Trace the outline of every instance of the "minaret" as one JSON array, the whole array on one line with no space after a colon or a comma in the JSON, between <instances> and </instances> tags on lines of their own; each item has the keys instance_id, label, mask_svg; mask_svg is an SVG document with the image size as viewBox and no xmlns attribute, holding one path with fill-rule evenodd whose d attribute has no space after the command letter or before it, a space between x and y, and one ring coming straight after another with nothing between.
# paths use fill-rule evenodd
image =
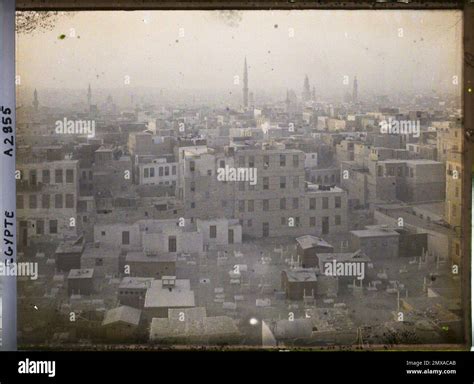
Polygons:
<instances>
[{"instance_id":1,"label":"minaret","mask_svg":"<svg viewBox=\"0 0 474 384\"><path fill-rule=\"evenodd\" d=\"M286 98L285 102L286 106L286 112L289 113L290 111L291 106L291 102L289 94L289 90L287 88L286 94Z\"/></svg>"},{"instance_id":2,"label":"minaret","mask_svg":"<svg viewBox=\"0 0 474 384\"><path fill-rule=\"evenodd\" d=\"M248 76L247 65L246 56L245 58L244 65L243 84L243 105L246 110L248 107L248 96L249 92L248 85Z\"/></svg>"},{"instance_id":3,"label":"minaret","mask_svg":"<svg viewBox=\"0 0 474 384\"><path fill-rule=\"evenodd\" d=\"M357 78L355 75L353 85L352 101L353 103L357 103L358 99L358 85Z\"/></svg>"},{"instance_id":4,"label":"minaret","mask_svg":"<svg viewBox=\"0 0 474 384\"><path fill-rule=\"evenodd\" d=\"M311 97L311 94L309 80L308 75L306 75L304 80L303 95L303 101L309 101Z\"/></svg>"},{"instance_id":5,"label":"minaret","mask_svg":"<svg viewBox=\"0 0 474 384\"><path fill-rule=\"evenodd\" d=\"M89 82L87 97L89 107L91 104L91 100L92 96L90 83Z\"/></svg>"},{"instance_id":6,"label":"minaret","mask_svg":"<svg viewBox=\"0 0 474 384\"><path fill-rule=\"evenodd\" d=\"M34 96L33 105L35 111L37 112L38 110L39 105L38 96L37 90L35 88L34 92Z\"/></svg>"}]
</instances>

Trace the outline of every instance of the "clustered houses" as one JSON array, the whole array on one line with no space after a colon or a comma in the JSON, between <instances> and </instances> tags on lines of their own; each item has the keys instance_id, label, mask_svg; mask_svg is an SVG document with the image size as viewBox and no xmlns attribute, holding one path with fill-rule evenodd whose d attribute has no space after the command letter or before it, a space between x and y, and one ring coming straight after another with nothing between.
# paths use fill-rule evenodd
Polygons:
<instances>
[{"instance_id":1,"label":"clustered houses","mask_svg":"<svg viewBox=\"0 0 474 384\"><path fill-rule=\"evenodd\" d=\"M343 232L347 227L347 202L346 193L335 185L326 187L305 182L305 153L299 150L264 148L255 148L245 145L227 147L222 155L214 153L206 148L183 148L182 163L181 193L186 205L188 216L192 219L196 217L224 216L238 219L244 235L254 237L298 236L304 234L325 234ZM219 181L218 172L230 168L236 169L237 175L235 179ZM237 180L239 170L244 170L242 180ZM253 180L245 175L255 175Z\"/></svg>"},{"instance_id":2,"label":"clustered houses","mask_svg":"<svg viewBox=\"0 0 474 384\"><path fill-rule=\"evenodd\" d=\"M159 343L225 343L244 340L248 315L268 321L261 327L274 337L292 341L299 331L294 324L301 324L309 338L349 322L347 307L361 305L353 296L381 293L376 300L386 300L386 293L403 292L402 276L409 264L428 275L427 283L409 281L415 291L426 292L440 281L428 278L435 268L438 274L444 266L459 263L462 251L456 231L461 222L461 134L454 107L449 115L360 104L361 96L343 103L322 103L306 85L303 102L289 89L284 102L258 104L245 84L246 105L236 110L227 108L137 106L120 112L110 97L104 106L88 105L81 117L97 119L95 137L21 136L17 177L18 243L22 252L38 261L48 280L36 290L57 306L64 317L80 307L81 317L97 325L101 340L135 339ZM381 134L378 124L391 120L420 120L419 133ZM45 128L55 119L45 114ZM358 316L372 309L364 307L357 309ZM436 259L436 267L429 266L430 257ZM297 317L296 322L287 319L290 313Z\"/></svg>"},{"instance_id":3,"label":"clustered houses","mask_svg":"<svg viewBox=\"0 0 474 384\"><path fill-rule=\"evenodd\" d=\"M78 160L60 160L23 162L19 163L17 171L17 205L18 229L18 244L22 246L28 246L31 241L48 241L45 239L59 239L74 238L80 232L81 222L77 215L77 204L79 196L78 171Z\"/></svg>"}]
</instances>

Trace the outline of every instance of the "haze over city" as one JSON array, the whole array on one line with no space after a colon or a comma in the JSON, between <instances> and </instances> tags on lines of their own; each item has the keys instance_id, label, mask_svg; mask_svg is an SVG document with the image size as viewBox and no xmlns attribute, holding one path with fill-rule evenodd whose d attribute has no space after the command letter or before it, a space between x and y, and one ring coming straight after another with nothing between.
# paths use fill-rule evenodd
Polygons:
<instances>
[{"instance_id":1,"label":"haze over city","mask_svg":"<svg viewBox=\"0 0 474 384\"><path fill-rule=\"evenodd\" d=\"M51 30L37 30L29 34L19 34L17 40L18 71L23 89L85 89L90 82L94 89L153 88L173 91L220 91L240 93L241 84L235 84L235 76L242 76L244 56L248 61L250 87L257 93L261 91L280 94L289 88L299 92L302 88L304 75L308 75L319 96L341 95L351 84L343 84L344 76L358 77L362 93L429 92L434 89L445 93L453 90L452 77L461 75L461 37L462 21L460 12L423 11L415 13L400 11L266 11L203 12L137 11L133 12L79 12L59 16Z\"/></svg>"}]
</instances>

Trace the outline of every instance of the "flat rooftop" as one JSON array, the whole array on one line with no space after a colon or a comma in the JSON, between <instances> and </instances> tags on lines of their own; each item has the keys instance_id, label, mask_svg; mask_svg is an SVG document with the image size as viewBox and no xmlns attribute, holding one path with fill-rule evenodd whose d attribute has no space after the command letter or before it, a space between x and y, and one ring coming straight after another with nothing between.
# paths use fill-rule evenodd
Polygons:
<instances>
[{"instance_id":1,"label":"flat rooftop","mask_svg":"<svg viewBox=\"0 0 474 384\"><path fill-rule=\"evenodd\" d=\"M126 256L126 262L147 262L151 263L156 262L177 262L177 255L174 253L159 253L147 255L144 251L129 251Z\"/></svg>"},{"instance_id":2,"label":"flat rooftop","mask_svg":"<svg viewBox=\"0 0 474 384\"><path fill-rule=\"evenodd\" d=\"M195 298L194 291L190 290L190 281L185 279L176 279L174 287L162 287L162 280L154 280L146 292L145 299L144 308L170 308L191 307L195 307Z\"/></svg>"},{"instance_id":3,"label":"flat rooftop","mask_svg":"<svg viewBox=\"0 0 474 384\"><path fill-rule=\"evenodd\" d=\"M323 247L333 248L332 245L327 242L323 239L315 236L309 235L305 235L300 237L296 238L297 243L304 249L308 249L316 246Z\"/></svg>"},{"instance_id":4,"label":"flat rooftop","mask_svg":"<svg viewBox=\"0 0 474 384\"><path fill-rule=\"evenodd\" d=\"M365 229L363 230L356 230L350 231L350 233L356 236L361 238L372 237L396 237L400 234L392 230L372 229Z\"/></svg>"},{"instance_id":5,"label":"flat rooftop","mask_svg":"<svg viewBox=\"0 0 474 384\"><path fill-rule=\"evenodd\" d=\"M92 268L88 268L90 269L71 269L68 276L68 279L88 279L93 277L94 269Z\"/></svg>"},{"instance_id":6,"label":"flat rooftop","mask_svg":"<svg viewBox=\"0 0 474 384\"><path fill-rule=\"evenodd\" d=\"M316 272L314 270L306 269L297 269L293 270L286 270L282 271L285 272L289 282L316 282L317 280Z\"/></svg>"},{"instance_id":7,"label":"flat rooftop","mask_svg":"<svg viewBox=\"0 0 474 384\"><path fill-rule=\"evenodd\" d=\"M148 289L151 285L151 284L154 279L155 278L141 277L124 277L121 281L119 285L119 289Z\"/></svg>"},{"instance_id":8,"label":"flat rooftop","mask_svg":"<svg viewBox=\"0 0 474 384\"><path fill-rule=\"evenodd\" d=\"M114 308L106 312L102 325L106 325L118 322L121 322L137 326L139 325L141 314L141 310L132 307L126 306L119 306L121 307Z\"/></svg>"}]
</instances>

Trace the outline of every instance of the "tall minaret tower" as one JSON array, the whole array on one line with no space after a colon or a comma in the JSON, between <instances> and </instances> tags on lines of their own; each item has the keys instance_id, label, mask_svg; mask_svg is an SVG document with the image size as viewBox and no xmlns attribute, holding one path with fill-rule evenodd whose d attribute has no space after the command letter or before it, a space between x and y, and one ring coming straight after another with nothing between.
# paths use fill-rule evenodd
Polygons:
<instances>
[{"instance_id":1,"label":"tall minaret tower","mask_svg":"<svg viewBox=\"0 0 474 384\"><path fill-rule=\"evenodd\" d=\"M243 105L246 110L248 107L248 97L249 93L248 84L248 74L246 56L245 58L244 65L243 84Z\"/></svg>"},{"instance_id":2,"label":"tall minaret tower","mask_svg":"<svg viewBox=\"0 0 474 384\"><path fill-rule=\"evenodd\" d=\"M35 88L34 93L33 97L34 95L33 106L35 111L37 112L38 110L39 105L38 96L37 90Z\"/></svg>"},{"instance_id":3,"label":"tall minaret tower","mask_svg":"<svg viewBox=\"0 0 474 384\"><path fill-rule=\"evenodd\" d=\"M357 103L358 99L358 85L357 78L355 75L353 85L352 101L353 103Z\"/></svg>"},{"instance_id":4,"label":"tall minaret tower","mask_svg":"<svg viewBox=\"0 0 474 384\"><path fill-rule=\"evenodd\" d=\"M308 75L305 75L303 90L303 96L302 94L303 101L309 101L311 98L311 93L309 81Z\"/></svg>"},{"instance_id":5,"label":"tall minaret tower","mask_svg":"<svg viewBox=\"0 0 474 384\"><path fill-rule=\"evenodd\" d=\"M89 82L87 97L89 107L91 104L91 100L92 96L90 83Z\"/></svg>"}]
</instances>

